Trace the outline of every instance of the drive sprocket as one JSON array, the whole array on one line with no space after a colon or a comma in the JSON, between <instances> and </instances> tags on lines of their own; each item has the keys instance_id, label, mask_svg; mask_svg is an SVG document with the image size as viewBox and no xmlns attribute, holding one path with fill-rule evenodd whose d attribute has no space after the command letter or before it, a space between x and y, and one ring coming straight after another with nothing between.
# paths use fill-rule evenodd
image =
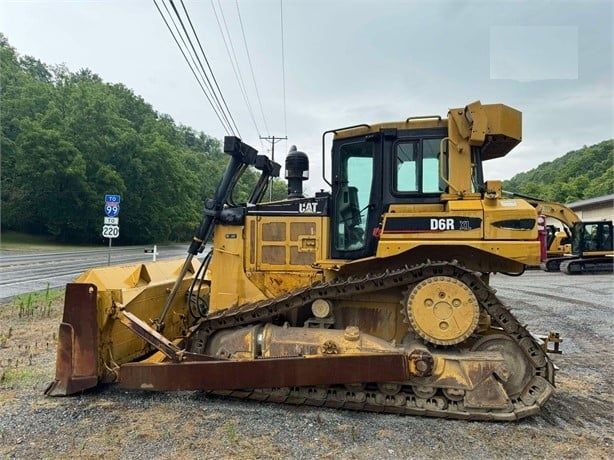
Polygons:
<instances>
[{"instance_id":1,"label":"drive sprocket","mask_svg":"<svg viewBox=\"0 0 614 460\"><path fill-rule=\"evenodd\" d=\"M475 330L479 322L480 310L479 303L475 295L467 285L458 279L447 276L435 276L425 279L409 289L402 303L403 307L402 312L415 332L426 341L434 344L448 346L460 343L467 339Z\"/></svg>"}]
</instances>

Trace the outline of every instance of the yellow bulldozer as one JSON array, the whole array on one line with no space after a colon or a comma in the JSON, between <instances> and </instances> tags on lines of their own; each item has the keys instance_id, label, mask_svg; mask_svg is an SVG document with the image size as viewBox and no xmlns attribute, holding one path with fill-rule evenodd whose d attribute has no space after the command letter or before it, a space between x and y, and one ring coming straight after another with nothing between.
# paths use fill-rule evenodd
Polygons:
<instances>
[{"instance_id":1,"label":"yellow bulldozer","mask_svg":"<svg viewBox=\"0 0 614 460\"><path fill-rule=\"evenodd\" d=\"M279 175L281 167L234 136L224 139L224 151L231 157L213 198L205 202L203 217L184 261L146 263L133 266L92 269L67 286L63 321L60 326L55 380L46 391L48 395L76 394L102 383L118 382L123 388L145 390L198 390L263 401L474 420L513 420L536 413L554 392L555 368L547 353L553 341L557 351L559 339L542 341L531 334L489 288L490 273L521 274L526 266L540 264L536 209L524 199L502 197L501 181L484 181L482 162L505 156L521 139L521 112L502 104L482 105L478 100L464 107L450 109L447 116L417 116L397 122L358 125L327 131L322 136L322 176L331 188L306 198L302 182L308 178L309 158L293 147L285 160L288 199L268 203L262 200L271 178ZM232 192L243 171L250 166L260 171L260 179L245 203L236 203Z\"/></svg>"}]
</instances>

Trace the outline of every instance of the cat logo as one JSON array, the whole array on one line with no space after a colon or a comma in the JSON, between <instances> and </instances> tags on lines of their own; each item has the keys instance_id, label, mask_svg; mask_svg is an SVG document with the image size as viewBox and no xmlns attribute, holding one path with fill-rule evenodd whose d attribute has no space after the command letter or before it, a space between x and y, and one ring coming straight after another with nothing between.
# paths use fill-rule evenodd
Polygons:
<instances>
[{"instance_id":1,"label":"cat logo","mask_svg":"<svg viewBox=\"0 0 614 460\"><path fill-rule=\"evenodd\" d=\"M317 203L313 202L308 202L306 203L299 203L299 213L316 213L317 209Z\"/></svg>"}]
</instances>

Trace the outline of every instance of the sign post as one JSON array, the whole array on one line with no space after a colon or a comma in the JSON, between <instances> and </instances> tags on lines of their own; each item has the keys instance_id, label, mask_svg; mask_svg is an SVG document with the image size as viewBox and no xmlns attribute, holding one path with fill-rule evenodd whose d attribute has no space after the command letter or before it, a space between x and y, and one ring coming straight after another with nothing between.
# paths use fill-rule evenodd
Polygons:
<instances>
[{"instance_id":1,"label":"sign post","mask_svg":"<svg viewBox=\"0 0 614 460\"><path fill-rule=\"evenodd\" d=\"M119 217L117 217L119 213L121 199L120 195L106 194L105 197L105 204L104 208L106 217L104 218L104 222L102 230L102 236L109 239L108 264L109 266L111 263L111 253L112 239L119 237Z\"/></svg>"},{"instance_id":2,"label":"sign post","mask_svg":"<svg viewBox=\"0 0 614 460\"><path fill-rule=\"evenodd\" d=\"M157 245L155 245L154 244L153 249L144 249L144 253L151 253L153 258L153 262L156 262L157 255L159 254L157 250Z\"/></svg>"}]
</instances>

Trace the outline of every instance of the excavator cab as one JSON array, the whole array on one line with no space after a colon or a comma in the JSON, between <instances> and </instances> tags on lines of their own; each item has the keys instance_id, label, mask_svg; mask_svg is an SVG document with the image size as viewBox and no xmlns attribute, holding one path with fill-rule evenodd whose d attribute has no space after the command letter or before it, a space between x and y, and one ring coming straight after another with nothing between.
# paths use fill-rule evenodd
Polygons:
<instances>
[{"instance_id":1,"label":"excavator cab","mask_svg":"<svg viewBox=\"0 0 614 460\"><path fill-rule=\"evenodd\" d=\"M612 221L579 221L574 224L572 229L571 256L559 260L559 270L568 274L597 273L610 273L614 272L614 254L612 238L613 234L613 226ZM558 259L554 259L555 264Z\"/></svg>"},{"instance_id":2,"label":"excavator cab","mask_svg":"<svg viewBox=\"0 0 614 460\"><path fill-rule=\"evenodd\" d=\"M572 249L572 254L580 257L587 256L604 256L612 253L613 249L612 242L612 221L595 221L593 222L580 222L576 224L573 230Z\"/></svg>"}]
</instances>

